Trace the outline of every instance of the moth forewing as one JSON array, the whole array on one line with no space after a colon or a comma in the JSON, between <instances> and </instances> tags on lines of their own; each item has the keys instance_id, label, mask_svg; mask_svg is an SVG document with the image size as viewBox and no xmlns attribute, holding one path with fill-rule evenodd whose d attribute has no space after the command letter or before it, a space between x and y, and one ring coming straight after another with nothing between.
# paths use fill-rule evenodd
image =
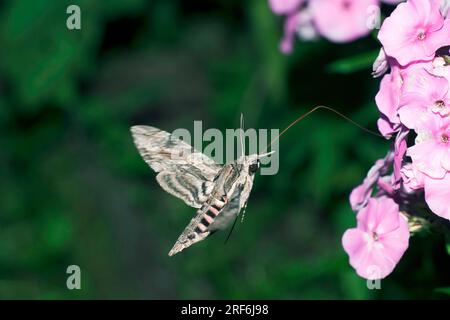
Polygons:
<instances>
[{"instance_id":1,"label":"moth forewing","mask_svg":"<svg viewBox=\"0 0 450 320\"><path fill-rule=\"evenodd\" d=\"M166 171L173 172L182 170L189 171L198 175L200 179L212 181L222 167L209 157L198 151L188 144L167 132L150 126L132 126L131 131L135 145L145 162L156 172Z\"/></svg>"},{"instance_id":2,"label":"moth forewing","mask_svg":"<svg viewBox=\"0 0 450 320\"><path fill-rule=\"evenodd\" d=\"M186 204L195 208L201 208L203 204L208 198L209 194L213 188L213 181L222 167L210 158L194 149L188 144L173 136L169 133L153 127L145 126L133 126L131 130L135 145L144 160L154 171L158 173L157 180L161 187L167 192L183 200Z\"/></svg>"}]
</instances>

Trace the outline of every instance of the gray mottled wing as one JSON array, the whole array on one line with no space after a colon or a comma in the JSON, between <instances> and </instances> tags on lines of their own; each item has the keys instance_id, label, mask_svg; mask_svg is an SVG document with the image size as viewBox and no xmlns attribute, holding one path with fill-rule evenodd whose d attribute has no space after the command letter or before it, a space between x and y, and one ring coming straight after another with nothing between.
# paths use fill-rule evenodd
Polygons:
<instances>
[{"instance_id":1,"label":"gray mottled wing","mask_svg":"<svg viewBox=\"0 0 450 320\"><path fill-rule=\"evenodd\" d=\"M181 174L177 171L175 172L161 171L156 177L156 178L161 187L167 192L181 199L190 206L196 208L201 208L204 202L208 200L210 194L214 187L214 183L210 181L200 179L197 177L187 172Z\"/></svg>"},{"instance_id":2,"label":"gray mottled wing","mask_svg":"<svg viewBox=\"0 0 450 320\"><path fill-rule=\"evenodd\" d=\"M247 204L249 196L253 186L253 180L254 176L247 178L243 184L236 187L228 202L224 207L220 213L215 219L213 223L207 228L211 231L227 228L239 214L242 209L244 215Z\"/></svg>"},{"instance_id":3,"label":"gray mottled wing","mask_svg":"<svg viewBox=\"0 0 450 320\"><path fill-rule=\"evenodd\" d=\"M173 136L169 133L153 127L145 126L133 126L131 130L135 144L144 160L154 171L160 173L156 176L158 182L164 190L181 199L187 204L195 208L200 208L213 188L213 181L221 168L222 167L207 156L196 150L188 144Z\"/></svg>"},{"instance_id":4,"label":"gray mottled wing","mask_svg":"<svg viewBox=\"0 0 450 320\"><path fill-rule=\"evenodd\" d=\"M223 208L220 213L208 227L208 231L214 231L226 229L234 220L238 215L241 209L241 198L242 188L236 188L228 202Z\"/></svg>"},{"instance_id":5,"label":"gray mottled wing","mask_svg":"<svg viewBox=\"0 0 450 320\"><path fill-rule=\"evenodd\" d=\"M135 143L140 153L143 158L155 172L167 171L172 172L178 170L182 172L188 171L204 180L212 181L222 167L210 158L202 153L194 149L193 147L167 132L150 126L133 126L131 130Z\"/></svg>"}]
</instances>

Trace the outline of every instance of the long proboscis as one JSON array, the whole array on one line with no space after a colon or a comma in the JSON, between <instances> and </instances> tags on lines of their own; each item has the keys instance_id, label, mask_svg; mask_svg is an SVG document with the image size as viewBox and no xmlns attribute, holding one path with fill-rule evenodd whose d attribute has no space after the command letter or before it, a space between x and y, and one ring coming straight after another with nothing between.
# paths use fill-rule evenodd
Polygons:
<instances>
[{"instance_id":1,"label":"long proboscis","mask_svg":"<svg viewBox=\"0 0 450 320\"><path fill-rule=\"evenodd\" d=\"M315 107L306 113L302 115L294 121L288 126L276 137L272 140L265 150L266 151L276 142L290 129L300 121L307 117L313 113L321 109L324 109L332 112L338 115L365 132L371 134L375 136L384 138L382 135L375 132L371 130L366 128L355 121L346 116L340 112L330 107L329 107L321 105Z\"/></svg>"}]
</instances>

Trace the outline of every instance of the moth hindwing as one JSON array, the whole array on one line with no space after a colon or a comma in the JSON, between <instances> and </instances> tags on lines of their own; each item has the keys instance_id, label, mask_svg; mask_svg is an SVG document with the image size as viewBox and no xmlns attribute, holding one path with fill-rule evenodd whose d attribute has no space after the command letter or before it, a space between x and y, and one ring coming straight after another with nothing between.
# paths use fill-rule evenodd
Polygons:
<instances>
[{"instance_id":1,"label":"moth hindwing","mask_svg":"<svg viewBox=\"0 0 450 320\"><path fill-rule=\"evenodd\" d=\"M188 205L197 209L196 214L181 234L169 254L169 257L202 240L215 231L227 228L236 217L247 202L253 183L254 175L259 168L259 156L255 154L241 157L232 163L222 166L207 156L196 150L188 144L166 132L153 127L145 126L133 126L131 130L135 145L146 163L157 173L156 180L165 191L181 199Z\"/></svg>"}]
</instances>

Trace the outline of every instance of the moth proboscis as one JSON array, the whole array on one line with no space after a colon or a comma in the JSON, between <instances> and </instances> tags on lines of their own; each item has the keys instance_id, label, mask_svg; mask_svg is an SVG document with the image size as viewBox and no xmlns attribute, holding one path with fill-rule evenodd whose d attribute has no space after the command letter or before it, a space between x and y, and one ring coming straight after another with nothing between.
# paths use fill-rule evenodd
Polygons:
<instances>
[{"instance_id":1,"label":"moth proboscis","mask_svg":"<svg viewBox=\"0 0 450 320\"><path fill-rule=\"evenodd\" d=\"M142 157L157 174L156 178L161 187L167 192L181 199L188 205L197 209L196 214L181 234L169 254L169 257L204 239L213 232L228 227L246 205L252 188L255 174L260 169L260 159L269 155L273 152L244 156L243 136L241 136L242 157L229 164L220 165L206 155L196 150L191 146L165 131L149 126L133 126L131 130L135 143ZM266 150L293 126L319 109L323 109L333 112L364 131L373 135L384 138L383 136L366 128L334 109L326 106L317 106L295 120L280 133L269 145ZM243 129L243 118L241 114L241 129Z\"/></svg>"}]
</instances>

